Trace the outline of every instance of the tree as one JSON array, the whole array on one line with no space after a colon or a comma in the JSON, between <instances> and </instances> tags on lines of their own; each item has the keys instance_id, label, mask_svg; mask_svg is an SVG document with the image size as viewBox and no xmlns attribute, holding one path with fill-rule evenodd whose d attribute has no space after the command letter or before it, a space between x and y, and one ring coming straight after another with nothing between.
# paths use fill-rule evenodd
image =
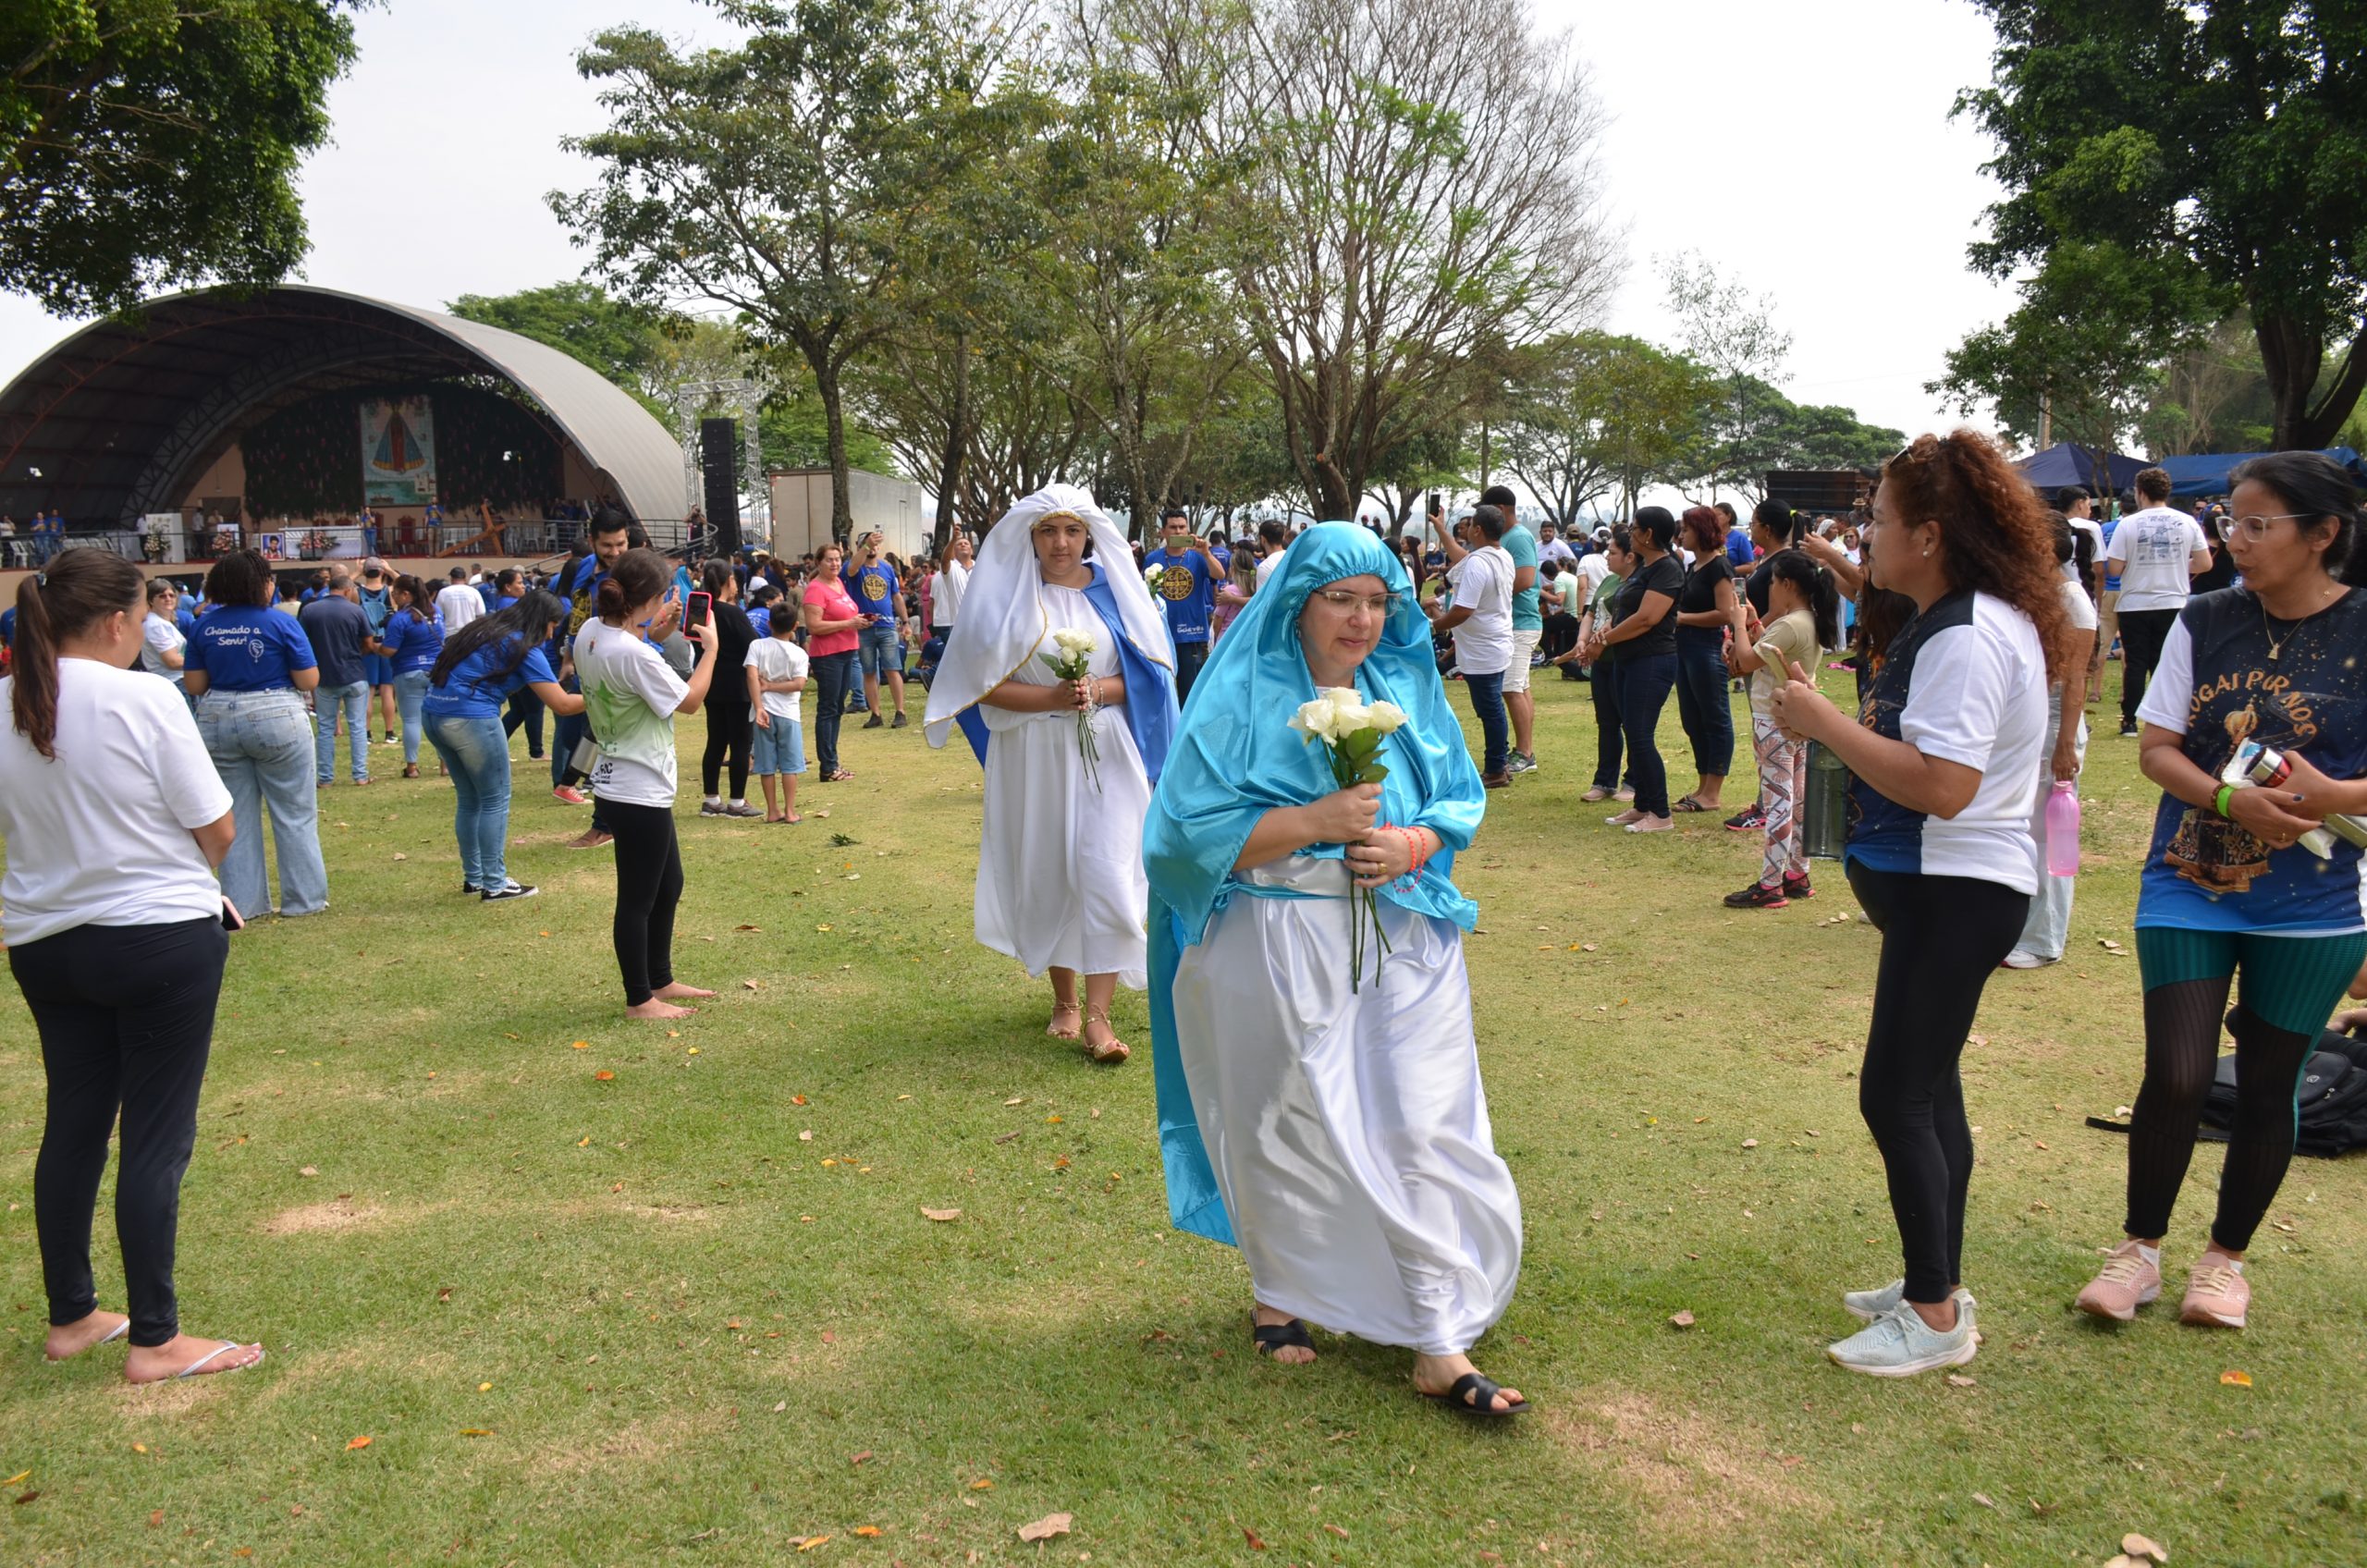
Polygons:
<instances>
[{"instance_id":1,"label":"tree","mask_svg":"<svg viewBox=\"0 0 2367 1568\"><path fill-rule=\"evenodd\" d=\"M1970 251L1975 266L2001 279L2031 268L2037 290L2062 290L2056 264L2068 257L2094 300L2191 300L2181 325L2189 335L2240 306L2248 311L2272 397L2272 444L2280 448L2324 447L2347 422L2367 382L2367 8L2316 0L1980 0L1997 31L1990 86L1963 92L1956 104L1993 138L1999 153L1986 167L2007 192L1988 213L1988 237ZM2184 346L2155 336L2160 318L2140 311L2117 322L2123 340L2153 364ZM2026 387L2048 345L2035 315L2006 336ZM2094 274L2108 267L2125 276L2108 288Z\"/></svg>"},{"instance_id":2,"label":"tree","mask_svg":"<svg viewBox=\"0 0 2367 1568\"><path fill-rule=\"evenodd\" d=\"M574 280L499 296L462 295L446 306L455 316L508 330L564 351L634 395L661 420L670 420L672 414L653 386L653 373L664 361L668 313L615 299L596 284Z\"/></svg>"},{"instance_id":3,"label":"tree","mask_svg":"<svg viewBox=\"0 0 2367 1568\"><path fill-rule=\"evenodd\" d=\"M1125 32L1165 82L1198 95L1201 146L1242 171L1225 190L1232 276L1257 364L1273 389L1288 451L1318 515L1347 518L1396 447L1452 422L1475 392L1466 361L1490 345L1522 341L1575 324L1599 303L1613 276L1612 244L1599 220L1598 99L1564 42L1532 35L1524 9L1478 0L1252 0L1222 8L1190 0L1129 0Z\"/></svg>"},{"instance_id":4,"label":"tree","mask_svg":"<svg viewBox=\"0 0 2367 1568\"><path fill-rule=\"evenodd\" d=\"M1753 297L1738 283L1723 278L1712 264L1696 253L1685 252L1660 262L1668 307L1683 325L1686 354L1701 374L1709 395L1685 468L1686 479L1710 493L1725 487L1759 493L1766 469L1780 466L1780 429L1788 405L1775 384L1782 378L1792 338L1775 322L1772 296Z\"/></svg>"},{"instance_id":5,"label":"tree","mask_svg":"<svg viewBox=\"0 0 2367 1568\"><path fill-rule=\"evenodd\" d=\"M257 288L278 282L300 262L310 243L292 178L302 157L327 140L326 91L356 57L347 0L16 0L0 9L0 283L62 316L127 310L161 288L215 279Z\"/></svg>"},{"instance_id":6,"label":"tree","mask_svg":"<svg viewBox=\"0 0 2367 1568\"><path fill-rule=\"evenodd\" d=\"M1699 411L1717 395L1714 384L1697 365L1635 337L1585 331L1555 337L1523 351L1521 371L1514 379L1510 418L1502 427L1500 450L1505 465L1545 506L1558 522L1573 523L1609 496L1622 494L1631 510L1634 492L1662 473L1688 441L1699 423Z\"/></svg>"},{"instance_id":7,"label":"tree","mask_svg":"<svg viewBox=\"0 0 2367 1568\"><path fill-rule=\"evenodd\" d=\"M595 269L641 302L707 300L735 311L759 348L793 349L811 374L832 472L834 530L851 530L844 392L848 366L890 329L915 220L928 211L949 172L942 132L975 102L987 66L967 18L924 0L713 0L721 15L750 32L739 48L680 52L653 31L632 26L602 32L577 58L583 75L607 84L599 97L613 117L607 130L564 141L603 165L592 190L550 195L552 209L593 247Z\"/></svg>"}]
</instances>

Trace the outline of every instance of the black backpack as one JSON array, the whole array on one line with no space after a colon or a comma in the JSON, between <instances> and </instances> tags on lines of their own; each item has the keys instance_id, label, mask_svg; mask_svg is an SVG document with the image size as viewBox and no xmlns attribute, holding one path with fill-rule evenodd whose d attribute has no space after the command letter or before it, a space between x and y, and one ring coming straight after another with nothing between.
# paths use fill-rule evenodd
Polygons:
<instances>
[{"instance_id":1,"label":"black backpack","mask_svg":"<svg viewBox=\"0 0 2367 1568\"><path fill-rule=\"evenodd\" d=\"M2319 1158L2335 1158L2367 1145L2367 1041L2328 1031L2322 1034L2316 1049L2305 1064L2297 1094L2299 1119L2296 1153ZM2218 1059L2214 1083L2201 1111L2201 1138L2223 1142L2229 1138L2237 1104L2236 1059L2232 1052ZM2129 1130L2127 1122L2090 1116L2088 1126L2125 1133Z\"/></svg>"}]
</instances>

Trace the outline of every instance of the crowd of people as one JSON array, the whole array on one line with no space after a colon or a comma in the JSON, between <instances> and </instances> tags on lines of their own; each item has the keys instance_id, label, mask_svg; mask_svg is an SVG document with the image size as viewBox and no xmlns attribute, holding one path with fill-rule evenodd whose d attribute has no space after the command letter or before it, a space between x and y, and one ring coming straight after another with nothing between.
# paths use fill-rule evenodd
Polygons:
<instances>
[{"instance_id":1,"label":"crowd of people","mask_svg":"<svg viewBox=\"0 0 2367 1568\"><path fill-rule=\"evenodd\" d=\"M962 734L984 769L975 934L1049 986L1047 1033L1112 1066L1132 1055L1111 1015L1118 989L1147 989L1159 1126L1174 1224L1241 1249L1255 1350L1292 1365L1317 1359L1311 1322L1411 1351L1415 1389L1479 1420L1529 1408L1470 1359L1516 1288L1523 1231L1515 1177L1494 1148L1461 940L1478 913L1453 880L1492 794L1539 773L1530 672L1554 667L1588 679L1599 738L1585 801L1622 805L1611 822L1647 834L1725 806L1743 683L1759 791L1728 823L1762 834L1757 876L1725 902L1764 911L1810 895L1802 813L1820 771L1844 789L1842 872L1881 938L1858 1093L1899 1232L1899 1277L1841 1296L1866 1327L1827 1347L1846 1369L1896 1378L1970 1361L1980 1341L1963 1258L1973 1149L1958 1065L1989 979L2060 958L2070 900L2046 839L2046 797L2079 776L2091 668L2111 643L2095 597L2114 567L2141 770L2162 791L2135 915L2146 1049L2129 1146L2126 1234L2076 1305L2122 1321L2153 1299L2234 979L2238 1107L2208 1239L2188 1272L2183 1320L2239 1329L2250 1309L2244 1254L2293 1156L2295 1082L2342 992L2367 981L2367 898L2347 815L2367 813L2367 523L2348 476L2316 454L2275 454L2238 470L2222 529L2153 504L2096 528L2077 496L2040 497L1986 438L1922 436L1887 463L1864 516L1818 522L1783 508L1650 508L1579 541L1526 526L1504 491L1410 549L1353 522L1202 540L1178 510L1139 553L1082 489L1053 485L938 560L898 562L872 533L799 560L668 561L611 511L548 582L331 573L292 617L251 551L214 563L200 614L112 555L70 549L18 590L0 779L10 961L39 1027L52 1092L35 1186L55 1357L129 1336L135 1381L253 1366L261 1346L182 1337L171 1292L172 1237L227 933L272 909L261 843L270 816L283 917L328 908L314 814L344 727L350 783L367 784L369 727L398 711L410 771L424 739L453 785L461 890L489 904L533 896L506 864L512 732L551 716L553 788L616 852L612 940L629 1016L679 1020L708 993L676 977L670 946L681 888L677 718L705 715L701 813L793 824L808 684L822 780L845 779L839 720L902 726L908 674L925 685L927 742ZM108 1131L120 1109L127 1314L99 1307L88 1242ZM1674 693L1696 782L1674 800L1656 729ZM1844 654L1858 701L1830 701L1818 666ZM1475 758L1449 693L1461 683L1482 735ZM2165 501L2166 481L2149 470L2136 499ZM2224 555L2235 580L2194 592Z\"/></svg>"}]
</instances>

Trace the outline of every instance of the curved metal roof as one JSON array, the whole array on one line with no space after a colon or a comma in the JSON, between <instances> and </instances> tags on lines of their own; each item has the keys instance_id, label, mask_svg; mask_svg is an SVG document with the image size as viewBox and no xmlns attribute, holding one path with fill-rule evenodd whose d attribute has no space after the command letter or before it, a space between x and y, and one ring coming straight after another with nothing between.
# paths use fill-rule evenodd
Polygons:
<instances>
[{"instance_id":1,"label":"curved metal roof","mask_svg":"<svg viewBox=\"0 0 2367 1568\"><path fill-rule=\"evenodd\" d=\"M134 320L103 320L67 338L0 390L0 513L61 508L73 524L129 522L148 511L173 509L192 482L247 430L284 407L325 391L474 374L498 375L533 399L631 513L644 522L680 518L684 507L684 460L676 439L632 398L572 356L516 334L440 313L315 287L284 286L244 296L212 288L147 301Z\"/></svg>"}]
</instances>

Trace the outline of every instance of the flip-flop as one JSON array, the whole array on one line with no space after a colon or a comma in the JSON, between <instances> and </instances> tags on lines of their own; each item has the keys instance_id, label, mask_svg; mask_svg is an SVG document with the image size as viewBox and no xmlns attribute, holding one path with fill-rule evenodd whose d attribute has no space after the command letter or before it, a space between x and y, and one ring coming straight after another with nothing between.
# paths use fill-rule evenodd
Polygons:
<instances>
[{"instance_id":1,"label":"flip-flop","mask_svg":"<svg viewBox=\"0 0 2367 1568\"><path fill-rule=\"evenodd\" d=\"M1717 809L1703 803L1693 794L1689 793L1681 797L1674 805L1674 811L1677 813L1699 813L1712 811Z\"/></svg>"},{"instance_id":2,"label":"flip-flop","mask_svg":"<svg viewBox=\"0 0 2367 1568\"><path fill-rule=\"evenodd\" d=\"M82 1351L67 1356L44 1356L53 1364L62 1364L92 1350L123 1338L129 1333L130 1323L128 1317L116 1329Z\"/></svg>"},{"instance_id":3,"label":"flip-flop","mask_svg":"<svg viewBox=\"0 0 2367 1568\"><path fill-rule=\"evenodd\" d=\"M251 1346L234 1341L225 1341L169 1377L141 1380L144 1382L156 1382L183 1379L198 1375L222 1375L246 1369L261 1364L266 1357L259 1342ZM210 1374L205 1371L208 1363L227 1353L251 1348L257 1352L252 1361L216 1369Z\"/></svg>"},{"instance_id":4,"label":"flip-flop","mask_svg":"<svg viewBox=\"0 0 2367 1568\"><path fill-rule=\"evenodd\" d=\"M1480 1373L1475 1371L1462 1376L1443 1393L1433 1393L1417 1390L1425 1398L1441 1403L1466 1415L1484 1419L1503 1419L1522 1414L1529 1408L1529 1403L1524 1398L1502 1409L1495 1408L1494 1402L1502 1391L1500 1386Z\"/></svg>"},{"instance_id":5,"label":"flip-flop","mask_svg":"<svg viewBox=\"0 0 2367 1568\"><path fill-rule=\"evenodd\" d=\"M1294 1317L1280 1325L1259 1325L1253 1323L1253 1344L1255 1353L1262 1357L1270 1356L1276 1349L1287 1346L1312 1350L1316 1348L1304 1321Z\"/></svg>"}]
</instances>

